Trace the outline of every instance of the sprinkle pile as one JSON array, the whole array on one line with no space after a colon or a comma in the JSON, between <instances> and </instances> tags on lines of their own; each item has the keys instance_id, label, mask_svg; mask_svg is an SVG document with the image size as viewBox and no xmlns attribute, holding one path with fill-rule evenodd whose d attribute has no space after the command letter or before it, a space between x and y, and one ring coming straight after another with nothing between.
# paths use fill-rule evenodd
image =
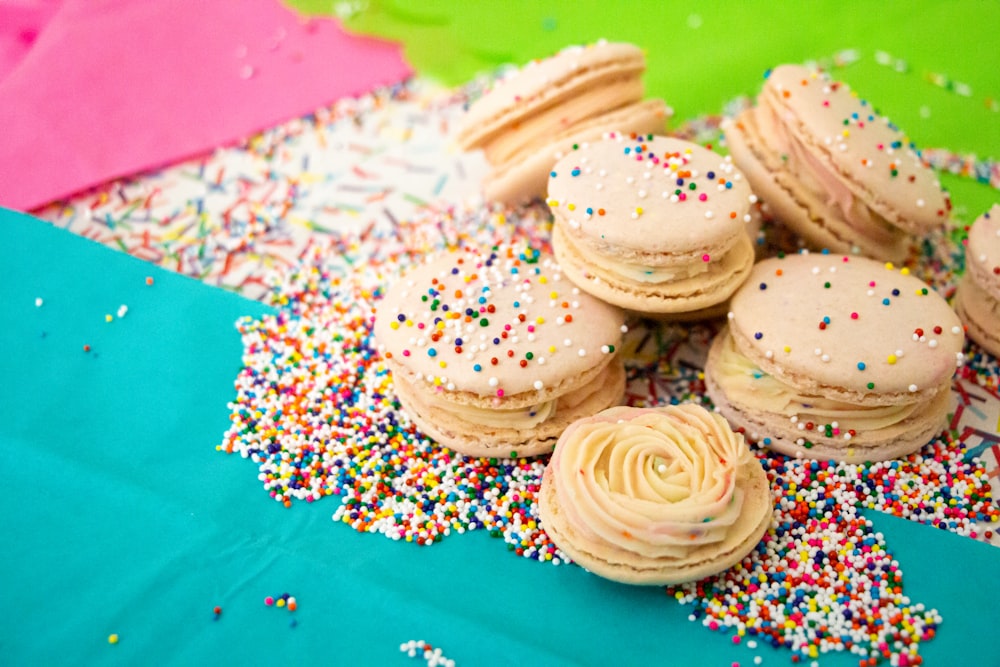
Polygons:
<instances>
[{"instance_id":1,"label":"sprinkle pile","mask_svg":"<svg viewBox=\"0 0 1000 667\"><path fill-rule=\"evenodd\" d=\"M258 320L244 319L238 323L244 342L244 368L237 379L237 400L232 403L231 425L218 449L252 459L259 467L259 478L272 497L289 507L295 499L313 502L331 494L341 498L333 518L361 531L379 532L391 538L430 544L453 532L484 528L507 542L519 555L558 562L564 559L538 527L532 504L543 465L526 459L468 459L444 449L419 434L398 407L385 366L374 354L371 326L372 311L391 272L421 259L423 252L469 240L468 230L485 245L502 242L516 228L504 226L497 214L477 209L460 214L461 219L434 216L356 241L312 250L297 271L288 274L273 296L279 314ZM518 232L535 246L544 246L545 223L540 220Z\"/></svg>"},{"instance_id":2,"label":"sprinkle pile","mask_svg":"<svg viewBox=\"0 0 1000 667\"><path fill-rule=\"evenodd\" d=\"M453 533L486 529L519 555L558 564L566 560L538 525L535 504L544 460L463 458L419 434L395 401L391 379L372 347L371 317L387 279L431 250L473 242L486 245L526 236L532 245L544 245L547 229L543 210L525 210L523 225L510 225L500 210L455 210L384 228L377 226L363 237L332 239L327 247L316 246L273 286L277 315L239 322L245 350L230 427L218 449L254 460L265 490L279 503L339 497L332 518L361 531L428 546ZM902 665L919 662L918 643L933 636L939 616L909 601L901 591L902 575L880 536L858 512L870 508L978 539L993 537L986 526L1000 519L983 464L966 445L977 433L960 424L961 409L949 430L921 451L903 460L866 465L815 463L758 453L774 481L777 518L766 539L743 565L717 578L671 591L707 626L757 637L807 657L827 650L849 650L872 660L891 653ZM629 404L652 405L705 399L701 365L705 344L715 332L707 324L687 328L633 327L622 348L629 363ZM960 381L955 390L971 407L982 390ZM817 614L836 620L820 623Z\"/></svg>"},{"instance_id":3,"label":"sprinkle pile","mask_svg":"<svg viewBox=\"0 0 1000 667\"><path fill-rule=\"evenodd\" d=\"M332 519L358 530L428 546L454 533L486 529L519 555L556 564L566 561L538 524L534 505L544 460L463 458L424 438L399 409L387 371L372 347L371 314L387 281L401 269L421 261L426 252L472 242L483 245L523 240L542 246L548 239L547 212L539 208L516 211L482 208L425 208L411 216L386 215L335 233L312 223L312 240L281 262L262 261L272 250L258 245L247 254L261 260L248 275L258 276L266 264L282 270L268 285L277 314L237 323L244 342L244 367L237 379L230 424L219 450L253 460L266 493L286 506L336 496ZM940 438L907 459L872 465L811 463L758 452L774 483L776 523L756 551L737 568L696 585L671 589L670 594L691 607L691 619L733 635L733 640L781 645L806 658L828 651L850 651L872 666L887 657L899 665L920 664L919 643L932 637L941 617L902 594L902 574L883 538L859 512L874 509L978 539L989 539L1000 514L992 501L986 469L978 455L1000 444L968 420L989 400L999 400L996 361L971 347L954 389L959 401L953 421ZM654 405L691 400L706 402L701 371L706 344L715 332L708 325L686 328L633 326L623 348L629 364L629 405ZM924 262L911 269L950 297L957 243L945 244L947 258L926 247ZM713 131L715 122L689 125L693 135ZM192 255L212 256L195 241ZM282 142L277 140L267 150L281 154ZM278 213L266 224L284 225ZM412 642L406 652L427 648ZM94 208L109 205L110 194Z\"/></svg>"}]
</instances>

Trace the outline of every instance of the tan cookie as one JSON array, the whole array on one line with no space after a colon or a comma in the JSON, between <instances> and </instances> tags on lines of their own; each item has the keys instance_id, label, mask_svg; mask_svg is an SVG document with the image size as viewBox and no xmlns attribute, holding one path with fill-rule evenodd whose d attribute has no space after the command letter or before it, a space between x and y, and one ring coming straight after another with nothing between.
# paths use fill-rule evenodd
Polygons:
<instances>
[{"instance_id":1,"label":"tan cookie","mask_svg":"<svg viewBox=\"0 0 1000 667\"><path fill-rule=\"evenodd\" d=\"M959 320L943 298L917 278L869 258L812 253L765 260L756 264L748 282L733 296L728 326L713 340L705 370L707 391L721 413L732 423L775 450L794 456L855 462L896 458L919 449L944 427L950 403L950 380L963 359L964 334Z\"/></svg>"},{"instance_id":2,"label":"tan cookie","mask_svg":"<svg viewBox=\"0 0 1000 667\"><path fill-rule=\"evenodd\" d=\"M574 145L600 137L604 132L616 129L632 132L657 133L663 132L672 111L659 99L644 100L642 77L646 66L642 49L630 44L601 41L587 46L571 46L546 59L531 62L510 76L500 81L470 106L456 133L455 142L463 150L482 149L492 168L484 183L484 194L491 200L515 203L544 195L548 172L560 154L570 151Z\"/></svg>"},{"instance_id":3,"label":"tan cookie","mask_svg":"<svg viewBox=\"0 0 1000 667\"><path fill-rule=\"evenodd\" d=\"M617 351L624 329L624 312L579 291L562 273L551 257L531 248L467 249L445 252L423 263L390 287L379 306L374 327L378 349L391 370L397 398L420 429L446 446L473 456L530 456L550 452L562 429L574 420L620 402L624 389L624 370Z\"/></svg>"},{"instance_id":4,"label":"tan cookie","mask_svg":"<svg viewBox=\"0 0 1000 667\"><path fill-rule=\"evenodd\" d=\"M553 249L568 276L585 290L610 303L650 316L685 319L724 312L724 303L748 276L755 254L746 226L753 218L750 213L752 195L746 181L728 159L691 142L669 137L635 137L612 132L603 140L583 145L557 162L549 178L548 203L554 215Z\"/></svg>"},{"instance_id":5,"label":"tan cookie","mask_svg":"<svg viewBox=\"0 0 1000 667\"><path fill-rule=\"evenodd\" d=\"M906 256L914 235L919 236L947 222L950 204L937 179L903 133L843 83L832 80L829 76L798 65L781 65L770 72L755 107L739 114L735 120L724 125L727 144L735 161L777 221L790 228L812 247L897 261Z\"/></svg>"}]
</instances>

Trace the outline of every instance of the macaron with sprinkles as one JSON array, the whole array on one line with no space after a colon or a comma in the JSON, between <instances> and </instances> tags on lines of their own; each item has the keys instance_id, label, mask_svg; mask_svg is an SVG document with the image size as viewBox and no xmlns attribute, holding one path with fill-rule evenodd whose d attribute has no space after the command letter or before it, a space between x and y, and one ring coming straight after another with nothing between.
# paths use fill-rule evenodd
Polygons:
<instances>
[{"instance_id":1,"label":"macaron with sprinkles","mask_svg":"<svg viewBox=\"0 0 1000 667\"><path fill-rule=\"evenodd\" d=\"M950 401L951 378L963 362L964 331L960 321L943 297L908 271L865 257L806 252L758 262L746 284L732 297L728 323L712 342L705 369L706 391L722 415L752 438L779 452L795 457L856 463L898 458L920 449L945 427Z\"/></svg>"},{"instance_id":2,"label":"macaron with sprinkles","mask_svg":"<svg viewBox=\"0 0 1000 667\"><path fill-rule=\"evenodd\" d=\"M746 279L754 260L754 250L747 229L753 195L747 182L729 159L694 143L671 137L641 136L614 132L565 156L553 168L549 178L547 202L554 215L553 250L568 277L586 291L610 303L644 315L669 319L693 319L725 314L725 302Z\"/></svg>"},{"instance_id":3,"label":"macaron with sprinkles","mask_svg":"<svg viewBox=\"0 0 1000 667\"><path fill-rule=\"evenodd\" d=\"M994 356L1000 358L1000 204L996 204L974 222L969 230L966 249L966 271L958 287L954 301L956 311L967 328L968 336Z\"/></svg>"},{"instance_id":4,"label":"macaron with sprinkles","mask_svg":"<svg viewBox=\"0 0 1000 667\"><path fill-rule=\"evenodd\" d=\"M562 431L573 421L619 403L624 393L625 373L618 351L625 329L624 312L585 293L565 278L552 257L534 247L461 248L437 255L402 277L387 290L375 316L374 331L377 347L390 371L399 403L419 429L443 445L470 456L522 457L550 453Z\"/></svg>"},{"instance_id":5,"label":"macaron with sprinkles","mask_svg":"<svg viewBox=\"0 0 1000 667\"><path fill-rule=\"evenodd\" d=\"M828 74L798 65L782 65L769 72L756 104L722 126L731 155L776 220L799 236L810 247L898 262L907 256L913 240L947 223L951 205L936 176L907 136L844 83L833 80Z\"/></svg>"},{"instance_id":6,"label":"macaron with sprinkles","mask_svg":"<svg viewBox=\"0 0 1000 667\"><path fill-rule=\"evenodd\" d=\"M643 74L646 68L645 55L637 45L602 40L591 44L569 46L549 58L533 61L500 81L472 104L460 120L455 136L456 146L467 151L482 149L491 168L483 183L484 196L489 200L516 204L544 195L548 173L557 159L583 142L598 139L605 132L617 129L642 133L662 133L673 112L661 99L644 99Z\"/></svg>"},{"instance_id":7,"label":"macaron with sprinkles","mask_svg":"<svg viewBox=\"0 0 1000 667\"><path fill-rule=\"evenodd\" d=\"M773 507L769 482L760 462L753 456L742 435L735 433L723 418L692 402L657 408L614 407L574 423L563 434L543 474L538 508L542 527L557 546L581 566L602 577L629 584L660 585L693 581L718 573L738 563L753 550L769 526Z\"/></svg>"}]
</instances>

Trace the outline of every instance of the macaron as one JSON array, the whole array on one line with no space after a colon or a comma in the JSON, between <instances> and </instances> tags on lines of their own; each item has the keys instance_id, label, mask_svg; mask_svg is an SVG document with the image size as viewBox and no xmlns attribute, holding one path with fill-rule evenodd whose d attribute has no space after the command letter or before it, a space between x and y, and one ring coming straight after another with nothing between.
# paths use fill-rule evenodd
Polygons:
<instances>
[{"instance_id":1,"label":"macaron","mask_svg":"<svg viewBox=\"0 0 1000 667\"><path fill-rule=\"evenodd\" d=\"M576 422L564 431L543 474L538 507L541 526L559 548L591 573L628 584L668 585L694 581L720 572L742 561L755 547L770 525L773 503L767 476L740 434L734 433L723 418L694 403L656 408L615 407Z\"/></svg>"},{"instance_id":2,"label":"macaron","mask_svg":"<svg viewBox=\"0 0 1000 667\"><path fill-rule=\"evenodd\" d=\"M964 335L960 320L941 296L906 270L859 256L804 253L764 260L755 265L748 282L732 297L728 323L712 341L705 369L706 391L721 414L751 437L784 454L804 458L858 462L898 458L920 449L945 427L951 399L950 384L957 367L962 366Z\"/></svg>"},{"instance_id":3,"label":"macaron","mask_svg":"<svg viewBox=\"0 0 1000 667\"><path fill-rule=\"evenodd\" d=\"M548 172L561 154L571 151L575 144L599 138L605 132L616 129L644 134L662 132L672 112L661 99L644 99L642 76L646 67L644 52L632 44L601 41L590 45L568 47L547 59L534 61L502 80L469 106L455 134L455 144L463 150L482 149L491 168L483 184L485 198L514 204L544 196Z\"/></svg>"},{"instance_id":4,"label":"macaron","mask_svg":"<svg viewBox=\"0 0 1000 667\"><path fill-rule=\"evenodd\" d=\"M1000 357L1000 203L977 219L969 229L965 257L965 274L959 284L954 301L957 313L966 326L968 336L995 357Z\"/></svg>"},{"instance_id":5,"label":"macaron","mask_svg":"<svg viewBox=\"0 0 1000 667\"><path fill-rule=\"evenodd\" d=\"M729 159L691 142L675 138L613 132L598 141L583 144L557 162L549 176L547 202L554 216L553 251L568 277L586 291L610 303L644 315L667 318L688 319L725 314L725 302L746 279L754 260L754 249L746 227L753 219L749 212L754 196L747 181Z\"/></svg>"},{"instance_id":6,"label":"macaron","mask_svg":"<svg viewBox=\"0 0 1000 667\"><path fill-rule=\"evenodd\" d=\"M914 237L921 237L947 221L951 205L937 178L905 134L844 83L833 80L828 74L797 65L782 65L770 71L754 106L723 125L726 141L735 162L746 175L754 191L766 203L775 220L795 232L810 247L844 253L859 254L896 262L906 257Z\"/></svg>"},{"instance_id":7,"label":"macaron","mask_svg":"<svg viewBox=\"0 0 1000 667\"><path fill-rule=\"evenodd\" d=\"M580 291L565 278L552 257L534 248L509 246L486 249L473 247L449 251L428 259L388 288L375 315L374 332L377 348L389 369L400 405L420 430L441 444L471 456L532 456L550 452L562 431L573 421L619 403L624 391L625 375L618 348L625 329L623 312Z\"/></svg>"}]
</instances>

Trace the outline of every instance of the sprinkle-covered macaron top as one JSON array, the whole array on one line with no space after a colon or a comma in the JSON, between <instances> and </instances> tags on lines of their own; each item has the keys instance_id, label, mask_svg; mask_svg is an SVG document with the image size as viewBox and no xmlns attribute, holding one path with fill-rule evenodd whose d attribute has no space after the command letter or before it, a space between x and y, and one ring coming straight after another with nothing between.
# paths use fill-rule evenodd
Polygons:
<instances>
[{"instance_id":1,"label":"sprinkle-covered macaron top","mask_svg":"<svg viewBox=\"0 0 1000 667\"><path fill-rule=\"evenodd\" d=\"M501 247L492 249L467 249L447 251L410 272L389 288L377 311L374 330L380 352L436 391L463 392L490 399L512 399L522 394L548 391L565 384L572 388L578 375L604 365L615 353L625 329L623 312L583 292L563 277L552 257L532 248Z\"/></svg>"},{"instance_id":2,"label":"sprinkle-covered macaron top","mask_svg":"<svg viewBox=\"0 0 1000 667\"><path fill-rule=\"evenodd\" d=\"M847 178L846 183L853 193L895 225L913 232L921 232L944 223L948 218L950 202L942 191L936 175L923 161L909 138L886 118L878 114L870 103L856 94L847 84L835 81L828 75L799 65L781 65L769 73L759 99L759 106L773 110L792 134L812 149L810 153Z\"/></svg>"},{"instance_id":3,"label":"sprinkle-covered macaron top","mask_svg":"<svg viewBox=\"0 0 1000 667\"><path fill-rule=\"evenodd\" d=\"M992 208L977 219L969 230L966 254L966 269L976 282L994 298L1000 300L1000 204L995 204Z\"/></svg>"},{"instance_id":4,"label":"sprinkle-covered macaron top","mask_svg":"<svg viewBox=\"0 0 1000 667\"><path fill-rule=\"evenodd\" d=\"M603 140L582 145L558 161L550 174L547 201L558 221L568 226L571 233L582 234L598 244L616 248L686 257L709 248L725 251L738 239L748 218L751 202L751 188L731 160L696 144L675 138L646 135L637 137L612 132Z\"/></svg>"},{"instance_id":5,"label":"sprinkle-covered macaron top","mask_svg":"<svg viewBox=\"0 0 1000 667\"><path fill-rule=\"evenodd\" d=\"M592 44L569 46L548 58L533 61L499 81L488 91L471 105L462 120L457 142L466 147L476 147L480 138L492 132L499 119L520 114L529 109L556 103L562 96L579 89L595 95L600 94L600 82L611 78L640 77L646 66L644 52L633 44L609 42L601 40ZM637 90L636 102L641 98L641 85ZM617 106L631 100L615 100Z\"/></svg>"},{"instance_id":6,"label":"sprinkle-covered macaron top","mask_svg":"<svg viewBox=\"0 0 1000 667\"><path fill-rule=\"evenodd\" d=\"M961 323L946 301L919 279L891 265L862 257L805 253L764 260L756 264L749 279L732 298L729 323L738 348L764 371L807 393L891 397L892 402L908 403L936 393L961 364L964 333Z\"/></svg>"}]
</instances>

